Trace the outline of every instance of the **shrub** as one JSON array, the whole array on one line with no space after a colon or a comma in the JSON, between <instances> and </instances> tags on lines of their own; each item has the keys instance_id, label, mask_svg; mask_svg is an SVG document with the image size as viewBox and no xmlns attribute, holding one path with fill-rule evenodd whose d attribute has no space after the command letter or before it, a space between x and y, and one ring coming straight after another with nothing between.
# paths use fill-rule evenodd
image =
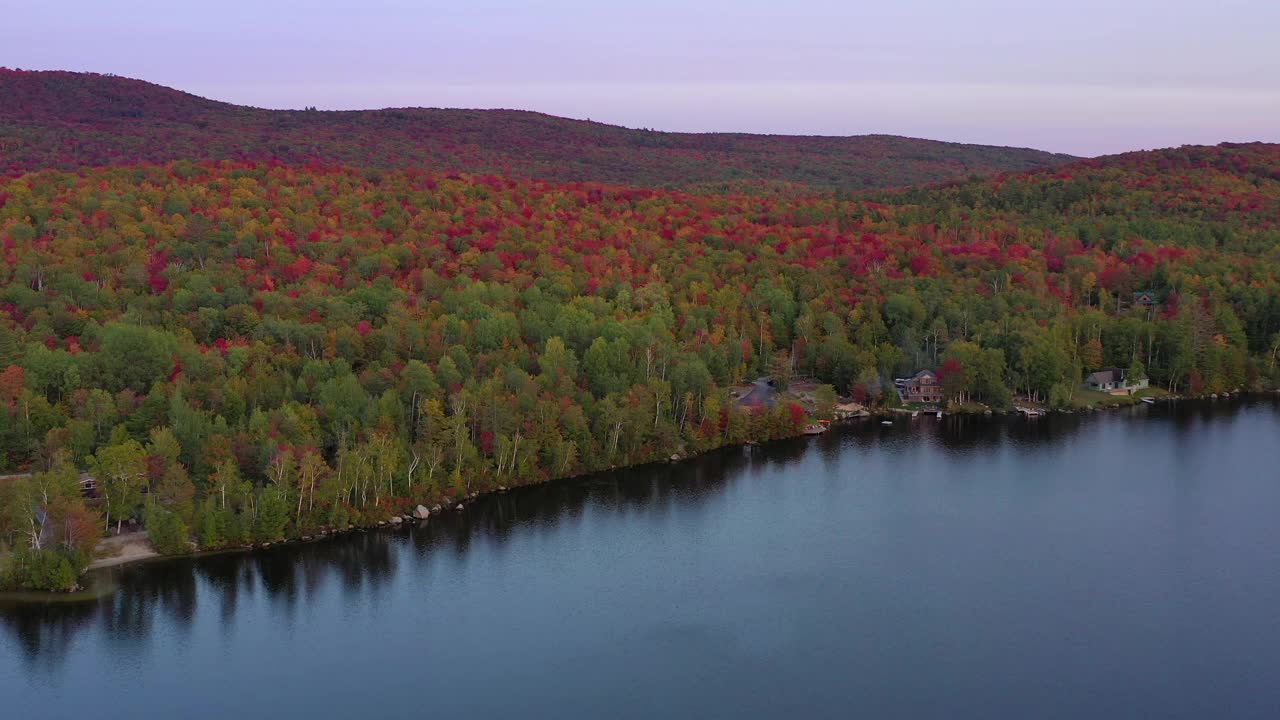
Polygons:
<instances>
[{"instance_id":1,"label":"shrub","mask_svg":"<svg viewBox=\"0 0 1280 720\"><path fill-rule=\"evenodd\" d=\"M189 531L185 522L176 514L167 510L153 507L146 512L144 520L152 546L160 553L167 555L184 554L190 552Z\"/></svg>"}]
</instances>

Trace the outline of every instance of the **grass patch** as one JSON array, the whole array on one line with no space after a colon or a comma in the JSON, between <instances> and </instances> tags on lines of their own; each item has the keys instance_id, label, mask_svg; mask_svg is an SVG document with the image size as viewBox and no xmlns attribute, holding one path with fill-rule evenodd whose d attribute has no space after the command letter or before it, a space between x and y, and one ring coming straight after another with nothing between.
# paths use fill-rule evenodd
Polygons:
<instances>
[{"instance_id":1,"label":"grass patch","mask_svg":"<svg viewBox=\"0 0 1280 720\"><path fill-rule=\"evenodd\" d=\"M1112 407L1123 407L1137 404L1142 394L1130 395L1112 395L1108 393L1079 388L1072 392L1071 407L1075 409L1092 409Z\"/></svg>"}]
</instances>

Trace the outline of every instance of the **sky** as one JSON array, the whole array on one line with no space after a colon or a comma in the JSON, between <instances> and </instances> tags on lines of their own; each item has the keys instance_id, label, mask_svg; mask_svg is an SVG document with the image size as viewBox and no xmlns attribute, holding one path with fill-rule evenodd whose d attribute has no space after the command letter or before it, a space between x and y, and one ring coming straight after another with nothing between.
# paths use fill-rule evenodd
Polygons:
<instances>
[{"instance_id":1,"label":"sky","mask_svg":"<svg viewBox=\"0 0 1280 720\"><path fill-rule=\"evenodd\" d=\"M727 131L838 135L885 133L944 140L1032 147L1087 156L1178 145L1260 140L1280 143L1280 3L1275 0L967 0L628 0L544 0L537 2L486 0L308 0L4 0L0 67L106 72L148 80L210 98L261 107L343 109L414 106L525 109L628 126L677 131Z\"/></svg>"}]
</instances>

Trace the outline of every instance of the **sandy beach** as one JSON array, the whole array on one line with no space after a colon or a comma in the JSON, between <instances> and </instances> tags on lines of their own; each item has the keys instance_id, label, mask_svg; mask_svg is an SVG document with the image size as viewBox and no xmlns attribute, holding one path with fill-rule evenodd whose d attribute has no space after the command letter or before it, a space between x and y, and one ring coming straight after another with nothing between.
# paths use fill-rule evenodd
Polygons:
<instances>
[{"instance_id":1,"label":"sandy beach","mask_svg":"<svg viewBox=\"0 0 1280 720\"><path fill-rule=\"evenodd\" d=\"M94 569L115 566L159 556L149 543L146 531L127 533L122 535L105 538L97 545L97 558L89 565L89 569Z\"/></svg>"}]
</instances>

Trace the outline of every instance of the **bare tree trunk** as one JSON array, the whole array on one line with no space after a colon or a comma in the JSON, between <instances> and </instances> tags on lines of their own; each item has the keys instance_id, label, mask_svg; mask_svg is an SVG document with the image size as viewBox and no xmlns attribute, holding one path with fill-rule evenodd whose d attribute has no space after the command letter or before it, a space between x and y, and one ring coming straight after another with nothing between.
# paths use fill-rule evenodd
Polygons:
<instances>
[{"instance_id":1,"label":"bare tree trunk","mask_svg":"<svg viewBox=\"0 0 1280 720\"><path fill-rule=\"evenodd\" d=\"M516 458L520 452L520 430L516 430L516 437L511 440L511 464L508 469L507 474L515 478L516 470Z\"/></svg>"},{"instance_id":2,"label":"bare tree trunk","mask_svg":"<svg viewBox=\"0 0 1280 720\"><path fill-rule=\"evenodd\" d=\"M413 476L420 463L421 459L420 453L414 448L411 452L412 460L407 472L407 486L409 490L412 490L413 484Z\"/></svg>"},{"instance_id":3,"label":"bare tree trunk","mask_svg":"<svg viewBox=\"0 0 1280 720\"><path fill-rule=\"evenodd\" d=\"M623 426L622 422L615 422L612 434L610 457L612 457L616 453L621 431Z\"/></svg>"},{"instance_id":4,"label":"bare tree trunk","mask_svg":"<svg viewBox=\"0 0 1280 720\"><path fill-rule=\"evenodd\" d=\"M758 354L762 359L764 356L763 338L764 326L764 314L762 313L759 317L759 350Z\"/></svg>"}]
</instances>

